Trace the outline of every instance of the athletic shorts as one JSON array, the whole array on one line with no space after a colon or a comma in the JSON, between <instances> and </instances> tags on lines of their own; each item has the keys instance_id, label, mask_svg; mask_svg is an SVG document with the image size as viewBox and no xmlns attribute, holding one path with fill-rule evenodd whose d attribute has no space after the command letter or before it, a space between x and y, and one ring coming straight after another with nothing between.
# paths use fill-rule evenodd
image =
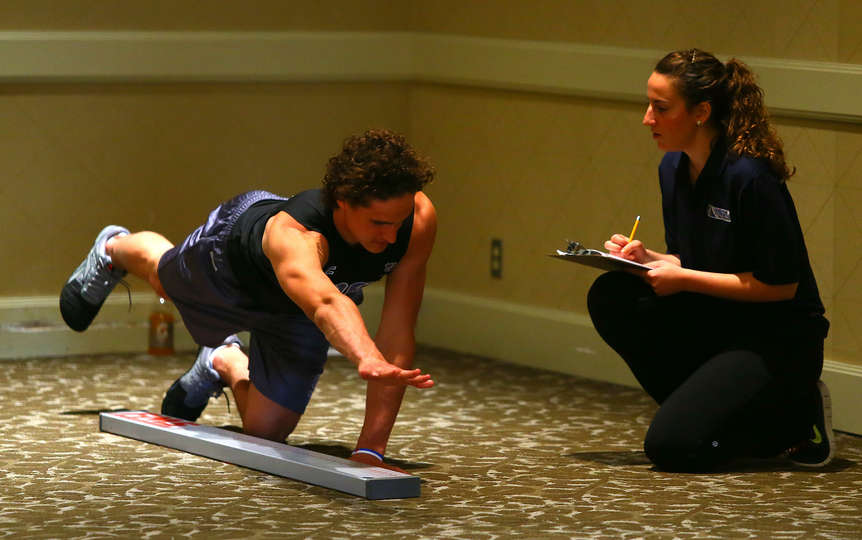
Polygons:
<instances>
[{"instance_id":1,"label":"athletic shorts","mask_svg":"<svg viewBox=\"0 0 862 540\"><path fill-rule=\"evenodd\" d=\"M177 308L189 333L198 344L211 347L219 346L227 336L243 330L250 330L249 365L251 382L263 395L282 406L299 414L304 412L326 362L329 345L322 332L303 314L276 314L253 310L254 302L242 289L231 268L227 253L227 240L238 217L253 204L264 199L285 199L265 191L252 191L240 195L220 205L210 213L206 223L190 234L181 244L167 251L159 261L158 274L164 289Z\"/></svg>"}]
</instances>

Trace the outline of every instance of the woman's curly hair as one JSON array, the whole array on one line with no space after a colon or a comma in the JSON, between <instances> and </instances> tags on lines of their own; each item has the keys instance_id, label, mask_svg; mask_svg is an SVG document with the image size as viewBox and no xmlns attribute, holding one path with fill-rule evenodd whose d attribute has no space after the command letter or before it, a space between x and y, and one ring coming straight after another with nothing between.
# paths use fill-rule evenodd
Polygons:
<instances>
[{"instance_id":1,"label":"woman's curly hair","mask_svg":"<svg viewBox=\"0 0 862 540\"><path fill-rule=\"evenodd\" d=\"M795 172L795 168L790 169L786 163L782 142L770 124L767 110L763 102L763 91L756 83L754 75L748 66L735 58L723 63L710 53L697 49L688 49L669 53L656 64L655 72L675 79L676 87L689 108L703 102L710 102L712 109L710 121L726 138L730 152L737 156L748 156L767 160L772 171L782 180L788 180Z\"/></svg>"},{"instance_id":2,"label":"woman's curly hair","mask_svg":"<svg viewBox=\"0 0 862 540\"><path fill-rule=\"evenodd\" d=\"M323 182L323 195L325 204L330 208L336 208L336 201L343 201L353 206L366 206L373 200L384 200L421 191L425 185L433 180L435 172L432 166L409 145L403 136L386 129L371 129L360 135L351 137L346 140L340 153L329 160Z\"/></svg>"}]
</instances>

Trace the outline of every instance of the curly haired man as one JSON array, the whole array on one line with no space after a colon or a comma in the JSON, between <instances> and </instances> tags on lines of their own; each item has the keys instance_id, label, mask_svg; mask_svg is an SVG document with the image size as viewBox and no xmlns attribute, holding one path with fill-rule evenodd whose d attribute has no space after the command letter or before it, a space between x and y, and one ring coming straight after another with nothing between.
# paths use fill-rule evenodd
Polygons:
<instances>
[{"instance_id":1,"label":"curly haired man","mask_svg":"<svg viewBox=\"0 0 862 540\"><path fill-rule=\"evenodd\" d=\"M194 365L165 392L162 413L192 421L198 418L211 398L229 386L235 397L245 433L283 442L300 420L324 366L330 344L356 365L360 377L367 381L365 421L351 460L400 470L382 460L407 385L425 389L434 385L430 376L412 367L415 350L414 329L423 293L427 263L436 233L436 210L421 189L434 178L434 169L401 136L387 130L372 130L346 140L340 153L329 161L322 188L307 190L287 199L265 191L249 191L221 204L177 247L157 232L131 232L114 224L102 230L88 256L67 281L60 298L61 313L69 326L78 331L86 330L111 290L129 272L147 281L158 294L173 301L193 339L201 346ZM387 276L381 324L372 340L357 309L364 286ZM235 333L250 330L250 342L245 350Z\"/></svg>"}]
</instances>

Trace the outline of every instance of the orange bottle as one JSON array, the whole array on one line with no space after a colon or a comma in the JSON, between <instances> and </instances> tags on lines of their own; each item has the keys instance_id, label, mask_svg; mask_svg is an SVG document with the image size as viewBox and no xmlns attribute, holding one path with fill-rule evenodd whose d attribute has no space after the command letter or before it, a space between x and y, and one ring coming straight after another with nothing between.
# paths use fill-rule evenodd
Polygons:
<instances>
[{"instance_id":1,"label":"orange bottle","mask_svg":"<svg viewBox=\"0 0 862 540\"><path fill-rule=\"evenodd\" d=\"M159 298L159 303L154 309L149 318L149 340L148 353L152 355L170 355L174 354L174 316L165 305L165 298Z\"/></svg>"}]
</instances>

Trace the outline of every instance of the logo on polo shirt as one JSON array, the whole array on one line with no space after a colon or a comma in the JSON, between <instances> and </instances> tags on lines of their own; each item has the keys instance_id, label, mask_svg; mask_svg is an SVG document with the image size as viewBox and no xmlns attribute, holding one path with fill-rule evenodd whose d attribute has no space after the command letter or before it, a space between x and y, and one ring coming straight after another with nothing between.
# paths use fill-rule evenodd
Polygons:
<instances>
[{"instance_id":1,"label":"logo on polo shirt","mask_svg":"<svg viewBox=\"0 0 862 540\"><path fill-rule=\"evenodd\" d=\"M389 262L384 265L384 273L388 274L389 273L397 266L398 262L394 262Z\"/></svg>"},{"instance_id":2,"label":"logo on polo shirt","mask_svg":"<svg viewBox=\"0 0 862 540\"><path fill-rule=\"evenodd\" d=\"M338 266L333 265L328 267L324 271L327 276L331 276L335 274L337 267Z\"/></svg>"},{"instance_id":3,"label":"logo on polo shirt","mask_svg":"<svg viewBox=\"0 0 862 540\"><path fill-rule=\"evenodd\" d=\"M731 215L729 210L725 209L719 208L710 204L707 209L707 214L710 218L722 221L729 223L731 222Z\"/></svg>"}]
</instances>

